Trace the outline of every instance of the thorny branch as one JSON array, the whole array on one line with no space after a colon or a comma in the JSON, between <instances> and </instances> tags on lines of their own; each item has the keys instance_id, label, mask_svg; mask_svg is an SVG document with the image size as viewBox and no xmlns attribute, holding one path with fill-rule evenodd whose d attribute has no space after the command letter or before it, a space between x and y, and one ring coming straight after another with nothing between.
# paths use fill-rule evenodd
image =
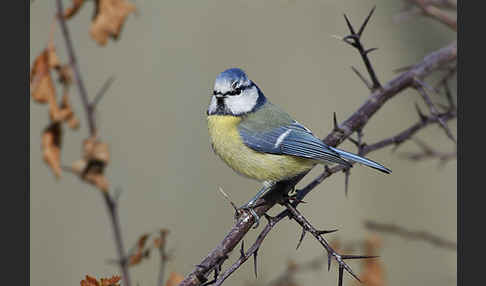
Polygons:
<instances>
[{"instance_id":1,"label":"thorny branch","mask_svg":"<svg viewBox=\"0 0 486 286\"><path fill-rule=\"evenodd\" d=\"M397 225L392 224L380 223L372 221L365 221L365 227L370 230L387 233L395 234L404 238L420 240L425 241L439 247L455 251L457 250L457 244L454 242L445 239L438 236L425 231L413 231L409 230Z\"/></svg>"},{"instance_id":2,"label":"thorny branch","mask_svg":"<svg viewBox=\"0 0 486 286\"><path fill-rule=\"evenodd\" d=\"M375 89L363 105L346 120L335 128L323 141L327 144L333 146L339 145L354 132L363 128L371 117L390 99L405 89L414 86L415 80L425 78L434 71L455 61L457 53L457 43L453 42L447 46L426 56L423 60L400 74L380 88ZM219 270L231 251L236 247L250 229L254 222L254 218L247 212L243 212L223 239L179 285L194 285L209 284L207 276L213 271ZM278 221L292 213L288 208L277 215L273 220L271 219L260 234L257 240L247 252L241 251L241 257L224 273L210 282L219 285L252 255L256 254L263 240ZM282 200L307 173L305 173L293 179L285 182L279 182L268 195L258 201L255 211L259 216L263 215L278 202ZM326 168L324 172L308 185L298 192L293 204L297 204L313 189L332 174L344 169L339 166L331 168ZM434 119L428 119L407 131L410 135L429 124L434 123ZM380 143L382 147L397 143L393 138L388 141ZM344 267L341 263L339 270L341 284ZM378 148L366 150L366 145L362 151L363 155ZM397 136L405 136L409 136L404 133ZM453 114L443 117L447 118Z\"/></svg>"},{"instance_id":3,"label":"thorny branch","mask_svg":"<svg viewBox=\"0 0 486 286\"><path fill-rule=\"evenodd\" d=\"M70 60L70 64L74 72L74 74L79 91L80 96L82 101L88 123L90 136L92 137L96 137L96 125L94 116L95 106L98 100L90 103L88 96L77 61L76 55L74 49L74 47L67 24L63 15L64 10L62 0L57 0L57 16ZM123 274L123 283L128 286L131 285L128 268L128 265L124 249L118 214L118 210L117 201L107 192L101 192L103 196L109 215L113 229L115 241L118 253L120 269ZM105 89L99 94L102 94L107 90Z\"/></svg>"}]
</instances>

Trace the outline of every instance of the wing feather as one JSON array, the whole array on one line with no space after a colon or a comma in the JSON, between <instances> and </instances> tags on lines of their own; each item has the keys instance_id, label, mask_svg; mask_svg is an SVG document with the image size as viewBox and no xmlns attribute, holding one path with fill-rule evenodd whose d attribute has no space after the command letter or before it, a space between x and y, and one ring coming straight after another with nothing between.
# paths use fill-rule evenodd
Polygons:
<instances>
[{"instance_id":1,"label":"wing feather","mask_svg":"<svg viewBox=\"0 0 486 286\"><path fill-rule=\"evenodd\" d=\"M299 123L295 121L288 125L276 127L263 131L252 131L246 125L242 124L238 127L239 132L245 145L256 151L266 153L288 155L311 159L319 161L336 163L350 167L350 163L343 159L338 153L331 149L324 143L313 135L309 130Z\"/></svg>"}]
</instances>

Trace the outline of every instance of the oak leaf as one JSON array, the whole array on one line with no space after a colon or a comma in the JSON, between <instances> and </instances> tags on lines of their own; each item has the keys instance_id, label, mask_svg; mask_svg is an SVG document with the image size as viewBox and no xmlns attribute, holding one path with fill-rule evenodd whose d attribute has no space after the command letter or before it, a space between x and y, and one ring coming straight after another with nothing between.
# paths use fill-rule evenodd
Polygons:
<instances>
[{"instance_id":1,"label":"oak leaf","mask_svg":"<svg viewBox=\"0 0 486 286\"><path fill-rule=\"evenodd\" d=\"M61 176L61 170L60 155L62 139L62 130L60 122L52 122L44 131L42 137L42 143L41 147L43 152L43 158L47 165L51 167L57 179Z\"/></svg>"},{"instance_id":2,"label":"oak leaf","mask_svg":"<svg viewBox=\"0 0 486 286\"><path fill-rule=\"evenodd\" d=\"M117 39L120 33L127 16L136 10L136 6L125 0L96 0L96 7L95 16L90 31L92 38L100 45L105 45L109 37L113 38L115 40Z\"/></svg>"}]
</instances>

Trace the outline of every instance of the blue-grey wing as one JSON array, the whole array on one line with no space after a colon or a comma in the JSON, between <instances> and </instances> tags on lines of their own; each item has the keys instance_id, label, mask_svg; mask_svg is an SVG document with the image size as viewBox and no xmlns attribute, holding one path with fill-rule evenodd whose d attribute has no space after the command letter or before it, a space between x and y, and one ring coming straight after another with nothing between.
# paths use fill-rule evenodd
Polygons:
<instances>
[{"instance_id":1,"label":"blue-grey wing","mask_svg":"<svg viewBox=\"0 0 486 286\"><path fill-rule=\"evenodd\" d=\"M293 123L284 126L280 126L261 131L254 131L249 129L246 125L242 124L238 127L239 133L245 145L256 151L265 153L291 155L326 162L330 162L350 166L350 163L341 158L339 154L331 149L324 143L313 135L309 130L298 122L294 121Z\"/></svg>"}]
</instances>

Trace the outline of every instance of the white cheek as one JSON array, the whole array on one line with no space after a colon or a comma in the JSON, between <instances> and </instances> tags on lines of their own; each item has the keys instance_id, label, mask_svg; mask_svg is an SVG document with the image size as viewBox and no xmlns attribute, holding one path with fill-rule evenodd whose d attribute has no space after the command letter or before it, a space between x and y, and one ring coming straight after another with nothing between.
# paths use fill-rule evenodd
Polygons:
<instances>
[{"instance_id":1,"label":"white cheek","mask_svg":"<svg viewBox=\"0 0 486 286\"><path fill-rule=\"evenodd\" d=\"M253 88L248 91L239 95L233 96L228 97L225 101L226 105L230 111L234 114L241 114L249 112L254 108L257 102L258 98L258 93L256 88Z\"/></svg>"},{"instance_id":2,"label":"white cheek","mask_svg":"<svg viewBox=\"0 0 486 286\"><path fill-rule=\"evenodd\" d=\"M211 98L211 99L208 109L208 113L210 113L210 114L214 112L215 110L216 112L217 106L217 101L215 96L213 95Z\"/></svg>"}]
</instances>

